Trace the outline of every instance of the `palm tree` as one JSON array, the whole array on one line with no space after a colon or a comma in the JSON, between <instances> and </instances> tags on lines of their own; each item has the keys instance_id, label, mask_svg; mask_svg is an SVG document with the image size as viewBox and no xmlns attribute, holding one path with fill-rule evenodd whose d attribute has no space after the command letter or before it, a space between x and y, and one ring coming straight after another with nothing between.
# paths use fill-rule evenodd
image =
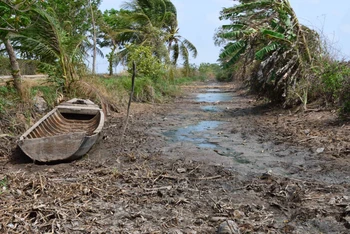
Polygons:
<instances>
[{"instance_id":1,"label":"palm tree","mask_svg":"<svg viewBox=\"0 0 350 234\"><path fill-rule=\"evenodd\" d=\"M109 47L112 51L108 54L109 68L109 74L113 76L113 66L117 60L119 62L122 60L118 57L117 51L125 49L125 45L134 41L137 36L133 30L133 22L129 20L130 11L122 9L118 10L112 9L110 10L106 10L103 14L103 20L100 26L102 32L99 44L102 47Z\"/></svg>"},{"instance_id":2,"label":"palm tree","mask_svg":"<svg viewBox=\"0 0 350 234\"><path fill-rule=\"evenodd\" d=\"M171 60L172 64L176 66L179 56L181 57L183 61L184 67L188 73L189 68L189 57L191 53L193 58L197 58L196 57L198 53L196 47L188 40L180 35L179 34L179 29L177 28L177 24L172 24L168 26L165 28L167 35L166 41L168 49L168 51L172 58Z\"/></svg>"},{"instance_id":3,"label":"palm tree","mask_svg":"<svg viewBox=\"0 0 350 234\"><path fill-rule=\"evenodd\" d=\"M154 54L159 58L167 62L169 61L169 56L167 52L167 49L164 43L166 36L166 34L163 29L165 28L167 24L176 20L176 9L174 5L170 1L166 0L133 0L128 2L123 5L123 8L130 11L132 13L127 16L129 21L133 23L132 28L127 29L121 31L126 32L133 32L135 35L133 42L140 45L145 46L150 46L153 50Z\"/></svg>"},{"instance_id":4,"label":"palm tree","mask_svg":"<svg viewBox=\"0 0 350 234\"><path fill-rule=\"evenodd\" d=\"M25 27L31 23L27 14L29 10L31 5L26 2L24 3L17 3L10 1L0 1L0 13L1 17L0 26L0 41L2 41L4 45L10 61L11 68L12 74L14 81L14 85L19 94L22 99L23 97L22 78L19 65L17 61L16 53L14 49L11 41L11 37L16 34Z\"/></svg>"},{"instance_id":5,"label":"palm tree","mask_svg":"<svg viewBox=\"0 0 350 234\"><path fill-rule=\"evenodd\" d=\"M129 51L125 45L129 44L150 47L153 54L161 61L169 65L176 64L180 56L183 59L185 67L189 68L189 56L197 57L197 51L194 45L188 40L180 36L177 26L177 13L175 5L169 0L133 0L124 3L120 11L112 10L105 12L104 17L106 26L106 37L108 40L107 46L112 47L112 52L117 48L122 49L117 53L121 60L119 61L124 61ZM110 62L113 62L113 53L109 54Z\"/></svg>"},{"instance_id":6,"label":"palm tree","mask_svg":"<svg viewBox=\"0 0 350 234\"><path fill-rule=\"evenodd\" d=\"M34 7L32 16L34 23L29 27L23 30L20 34L13 38L16 48L22 51L26 51L29 55L34 56L40 60L46 66L48 71L53 72L58 82L62 81L62 85L67 89L69 89L71 83L79 79L80 76L85 69L84 60L87 55L86 51L87 51L86 45L90 45L86 36L81 34L69 35L62 27L54 11L49 8L44 10L39 7Z\"/></svg>"}]
</instances>

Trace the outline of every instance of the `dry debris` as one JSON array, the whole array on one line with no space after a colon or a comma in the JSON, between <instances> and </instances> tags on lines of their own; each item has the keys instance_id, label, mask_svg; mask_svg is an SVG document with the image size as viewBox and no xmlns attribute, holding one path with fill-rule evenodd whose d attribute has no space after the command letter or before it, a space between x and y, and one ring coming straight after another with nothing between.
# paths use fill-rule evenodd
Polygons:
<instances>
[{"instance_id":1,"label":"dry debris","mask_svg":"<svg viewBox=\"0 0 350 234\"><path fill-rule=\"evenodd\" d=\"M153 108L151 113L144 110L151 109L147 106L138 112L134 112L122 146L118 144L121 132L122 118L114 117L107 123L102 140L87 157L71 163L55 165L39 165L7 158L2 156L10 154L15 143L11 137L0 137L0 233L166 233L183 234L230 233L348 233L350 228L350 183L322 183L312 179L315 174L310 174L310 178L299 179L276 175L270 172L259 175L242 175L231 169L198 161L192 161L183 156L181 159L165 157L159 150L163 145L162 140L148 132L151 118L165 111ZM312 121L311 111L304 116L282 115L277 118L272 117L277 113L246 108L246 101L239 99L240 110L230 107L226 112L237 122L232 131L240 133L247 139L254 134L264 139L271 138L279 145L287 141L315 149L325 148L318 156L333 155L336 162L322 165L323 173L332 173L337 169L345 171L350 167L346 157L349 152L348 125L334 127L334 122L330 121L322 128L326 117L321 117L319 122ZM189 102L185 99L180 102Z\"/></svg>"}]
</instances>

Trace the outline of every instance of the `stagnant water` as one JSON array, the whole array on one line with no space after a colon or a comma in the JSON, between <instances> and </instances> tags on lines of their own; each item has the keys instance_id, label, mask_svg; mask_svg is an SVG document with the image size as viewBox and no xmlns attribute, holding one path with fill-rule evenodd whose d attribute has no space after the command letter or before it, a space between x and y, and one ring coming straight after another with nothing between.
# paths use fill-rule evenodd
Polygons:
<instances>
[{"instance_id":1,"label":"stagnant water","mask_svg":"<svg viewBox=\"0 0 350 234\"><path fill-rule=\"evenodd\" d=\"M211 92L207 93L201 93L197 94L196 99L197 102L217 103L220 102L227 102L232 100L232 94L230 93L222 93Z\"/></svg>"},{"instance_id":2,"label":"stagnant water","mask_svg":"<svg viewBox=\"0 0 350 234\"><path fill-rule=\"evenodd\" d=\"M165 132L164 135L170 138L170 141L175 142L183 142L187 141L191 142L199 147L204 148L215 148L218 146L214 143L210 143L208 140L209 138L216 137L211 135L211 133L207 130L211 130L216 128L223 122L217 121L202 121L197 124L188 126Z\"/></svg>"},{"instance_id":3,"label":"stagnant water","mask_svg":"<svg viewBox=\"0 0 350 234\"><path fill-rule=\"evenodd\" d=\"M220 145L219 142L225 142L225 136L221 136L219 131L217 129L226 122L220 121L203 120L193 125L187 126L168 131L163 133L168 138L170 142L190 142L198 147L198 148L214 150L219 155L233 158L237 163L246 164L251 163L248 159L244 157L242 153L236 151L230 147L225 147ZM207 93L203 93L197 94L196 99L197 102L206 102L210 103L219 102L226 102L232 100L232 94L228 93L222 93L220 89L207 89ZM219 106L211 105L208 105L199 107L205 112L222 112L225 110Z\"/></svg>"},{"instance_id":4,"label":"stagnant water","mask_svg":"<svg viewBox=\"0 0 350 234\"><path fill-rule=\"evenodd\" d=\"M222 92L218 89L208 89L206 93L200 93L195 96L193 100L198 103L189 107L187 115L182 116L186 119L176 122L179 126L161 133L167 137L167 139L170 144L164 148L165 152L180 155L191 155L188 157L202 157L212 161L221 160L232 159L232 161L228 160L226 166L231 167L242 174L260 174L272 170L273 174L302 179L312 177L313 179L329 183L338 183L347 182L350 176L342 171L334 171L324 172L314 153L297 146L291 146L287 144L276 144L273 142L262 139L260 135L250 134L246 135L245 131L236 131L242 126L233 122L234 118L229 118L229 113L225 113L226 106L231 106L234 98L233 94L228 92ZM198 122L193 123L194 119Z\"/></svg>"}]
</instances>

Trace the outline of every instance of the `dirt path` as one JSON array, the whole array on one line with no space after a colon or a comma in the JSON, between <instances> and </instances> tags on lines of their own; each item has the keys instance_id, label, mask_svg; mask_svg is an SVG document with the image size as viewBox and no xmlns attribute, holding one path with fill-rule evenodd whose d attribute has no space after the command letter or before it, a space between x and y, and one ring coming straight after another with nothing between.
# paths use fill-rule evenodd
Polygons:
<instances>
[{"instance_id":1,"label":"dirt path","mask_svg":"<svg viewBox=\"0 0 350 234\"><path fill-rule=\"evenodd\" d=\"M348 129L348 125L332 126L339 136L333 141L326 141L332 134L320 136L318 128L307 126L308 116L303 117L305 121L299 124L290 124L300 120L299 116L284 114L264 106L255 105L253 100L239 95L230 84L202 84L185 88L185 95L173 103L161 105L133 104L133 113L123 144L119 143L123 120L122 115L111 117L104 130L102 139L85 158L74 162L56 165L38 165L27 162L19 152L9 161L4 161L1 167L0 180L2 190L0 197L0 232L8 232L103 233L215 233L222 222L229 220L234 221L241 233L348 233L350 226L350 208L349 163L346 156L349 145L348 135L339 133ZM333 148L335 144L339 148L336 154Z\"/></svg>"}]
</instances>

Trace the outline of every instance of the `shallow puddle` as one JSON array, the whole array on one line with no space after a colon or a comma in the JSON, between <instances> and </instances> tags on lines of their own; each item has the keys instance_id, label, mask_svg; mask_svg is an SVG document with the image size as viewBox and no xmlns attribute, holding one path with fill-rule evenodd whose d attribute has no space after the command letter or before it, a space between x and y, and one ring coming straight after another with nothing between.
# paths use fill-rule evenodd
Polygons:
<instances>
[{"instance_id":1,"label":"shallow puddle","mask_svg":"<svg viewBox=\"0 0 350 234\"><path fill-rule=\"evenodd\" d=\"M215 148L218 146L214 143L210 143L208 140L209 138L213 138L213 134L211 131L219 126L222 122L218 121L202 121L198 123L198 124L176 129L177 130L171 130L164 133L163 134L171 139L170 140L170 141L175 142L191 142L201 148Z\"/></svg>"},{"instance_id":2,"label":"shallow puddle","mask_svg":"<svg viewBox=\"0 0 350 234\"><path fill-rule=\"evenodd\" d=\"M232 94L230 93L217 93L214 92L210 93L203 93L197 94L196 99L197 102L206 102L211 103L220 102L224 102L231 101L232 99Z\"/></svg>"}]
</instances>

